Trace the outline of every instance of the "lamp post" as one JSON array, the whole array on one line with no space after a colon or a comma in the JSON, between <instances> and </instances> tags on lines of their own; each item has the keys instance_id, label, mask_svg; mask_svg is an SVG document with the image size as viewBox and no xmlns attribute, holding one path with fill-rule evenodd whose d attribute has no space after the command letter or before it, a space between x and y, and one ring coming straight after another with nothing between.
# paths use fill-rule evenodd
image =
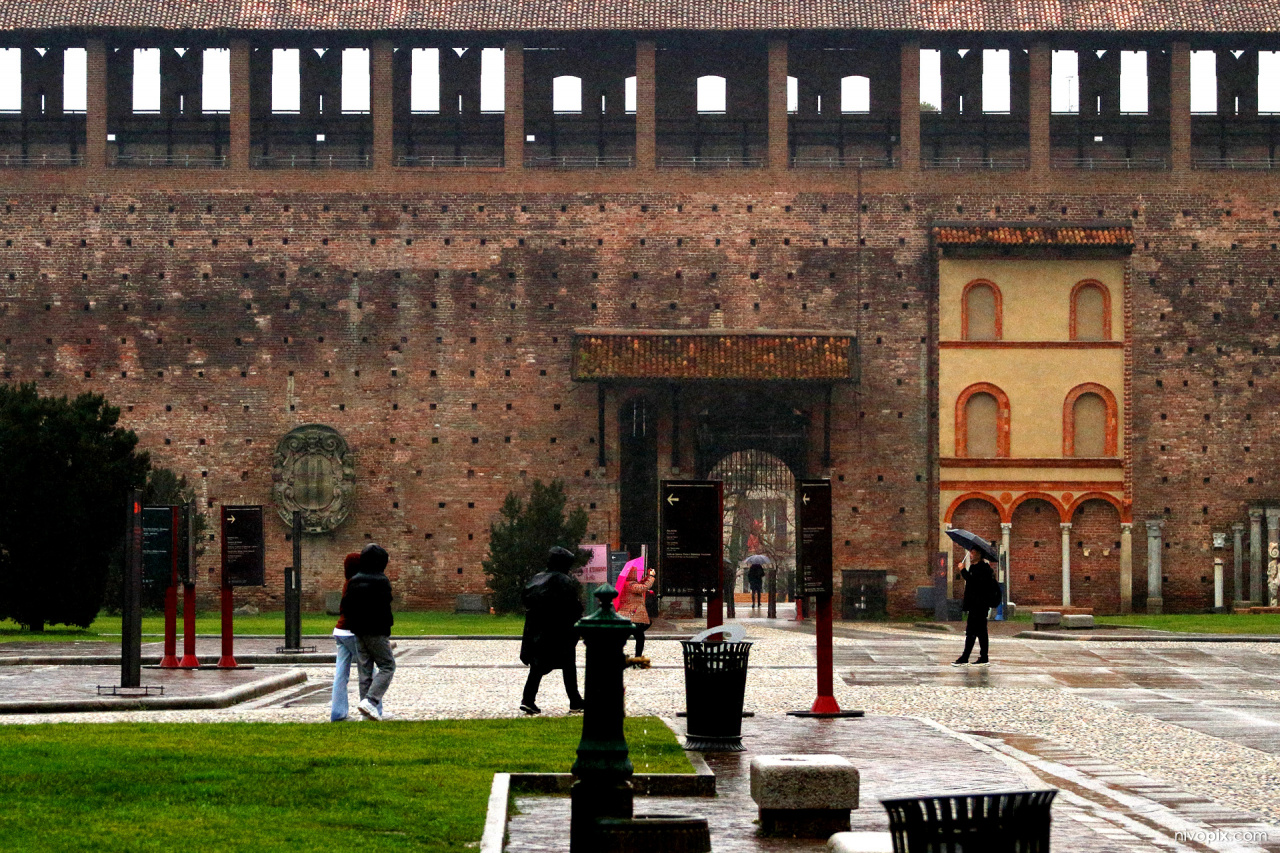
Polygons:
<instances>
[{"instance_id":1,"label":"lamp post","mask_svg":"<svg viewBox=\"0 0 1280 853\"><path fill-rule=\"evenodd\" d=\"M633 813L632 767L624 734L623 647L633 630L632 623L617 614L613 606L616 590L606 587L594 593L600 605L597 613L576 623L586 648L585 686L585 707L582 736L577 752L578 757L572 769L575 779L571 792L570 853L589 853L600 848L596 842L598 819L603 818L632 819Z\"/></svg>"}]
</instances>

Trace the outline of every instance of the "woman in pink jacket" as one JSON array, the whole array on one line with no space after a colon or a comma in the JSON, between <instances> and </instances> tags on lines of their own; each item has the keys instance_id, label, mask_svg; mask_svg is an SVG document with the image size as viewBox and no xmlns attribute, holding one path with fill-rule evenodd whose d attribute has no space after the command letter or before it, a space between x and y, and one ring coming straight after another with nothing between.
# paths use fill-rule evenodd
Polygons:
<instances>
[{"instance_id":1,"label":"woman in pink jacket","mask_svg":"<svg viewBox=\"0 0 1280 853\"><path fill-rule=\"evenodd\" d=\"M645 641L645 632L651 622L646 606L646 595L655 582L655 573L650 569L641 580L641 575L644 571L638 559L635 565L628 564L619 577L616 588L619 593L617 611L619 615L633 622L636 639L635 657L642 657Z\"/></svg>"}]
</instances>

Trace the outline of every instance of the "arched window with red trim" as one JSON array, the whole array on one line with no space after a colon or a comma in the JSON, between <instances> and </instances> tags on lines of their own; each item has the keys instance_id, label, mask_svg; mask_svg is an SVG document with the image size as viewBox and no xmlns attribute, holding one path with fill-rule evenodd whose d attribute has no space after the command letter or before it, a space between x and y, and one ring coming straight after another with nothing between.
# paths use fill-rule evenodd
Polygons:
<instances>
[{"instance_id":1,"label":"arched window with red trim","mask_svg":"<svg viewBox=\"0 0 1280 853\"><path fill-rule=\"evenodd\" d=\"M955 419L955 453L956 457L977 458L1009 457L1010 453L1010 410L1008 397L1001 389L991 383L976 383L963 390L957 399Z\"/></svg>"},{"instance_id":2,"label":"arched window with red trim","mask_svg":"<svg viewBox=\"0 0 1280 853\"><path fill-rule=\"evenodd\" d=\"M961 338L967 341L994 341L1002 339L1002 298L999 288L992 282L985 280L975 280L966 285L962 295L961 326Z\"/></svg>"},{"instance_id":3,"label":"arched window with red trim","mask_svg":"<svg viewBox=\"0 0 1280 853\"><path fill-rule=\"evenodd\" d=\"M1063 417L1063 457L1096 458L1117 456L1118 415L1115 396L1108 388L1095 383L1085 383L1074 388L1069 392L1064 402Z\"/></svg>"},{"instance_id":4,"label":"arched window with red trim","mask_svg":"<svg viewBox=\"0 0 1280 853\"><path fill-rule=\"evenodd\" d=\"M1070 313L1070 339L1082 341L1102 341L1111 340L1111 303L1109 291L1102 283L1094 280L1085 280L1076 284L1071 292Z\"/></svg>"}]
</instances>

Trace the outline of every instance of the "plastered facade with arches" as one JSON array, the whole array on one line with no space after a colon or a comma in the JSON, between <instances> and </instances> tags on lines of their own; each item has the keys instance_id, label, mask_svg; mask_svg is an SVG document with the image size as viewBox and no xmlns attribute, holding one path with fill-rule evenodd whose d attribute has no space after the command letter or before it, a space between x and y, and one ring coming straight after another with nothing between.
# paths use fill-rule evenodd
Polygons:
<instances>
[{"instance_id":1,"label":"plastered facade with arches","mask_svg":"<svg viewBox=\"0 0 1280 853\"><path fill-rule=\"evenodd\" d=\"M1062 252L1047 258L1034 252L949 252L945 244L939 246L939 299L940 521L942 528L967 527L1001 544L1009 557L1006 581L1010 600L1023 605L1055 604L1092 607L1098 612L1118 612L1132 607L1131 498L1125 477L1124 402L1125 377L1124 292L1127 271L1124 253L1087 257Z\"/></svg>"}]
</instances>

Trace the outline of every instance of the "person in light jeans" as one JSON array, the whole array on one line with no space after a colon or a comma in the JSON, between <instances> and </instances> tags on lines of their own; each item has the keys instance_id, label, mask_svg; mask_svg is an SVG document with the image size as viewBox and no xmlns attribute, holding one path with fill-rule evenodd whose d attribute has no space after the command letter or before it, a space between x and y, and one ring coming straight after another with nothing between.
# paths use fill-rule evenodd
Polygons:
<instances>
[{"instance_id":1,"label":"person in light jeans","mask_svg":"<svg viewBox=\"0 0 1280 853\"><path fill-rule=\"evenodd\" d=\"M340 606L339 617L333 631L336 647L336 665L332 688L331 709L331 722L340 722L348 719L349 708L348 687L352 661L357 658L358 652L355 634L346 628L346 617ZM347 554L344 560L344 581L343 594L345 599L348 584L352 576L358 572L359 553Z\"/></svg>"}]
</instances>

